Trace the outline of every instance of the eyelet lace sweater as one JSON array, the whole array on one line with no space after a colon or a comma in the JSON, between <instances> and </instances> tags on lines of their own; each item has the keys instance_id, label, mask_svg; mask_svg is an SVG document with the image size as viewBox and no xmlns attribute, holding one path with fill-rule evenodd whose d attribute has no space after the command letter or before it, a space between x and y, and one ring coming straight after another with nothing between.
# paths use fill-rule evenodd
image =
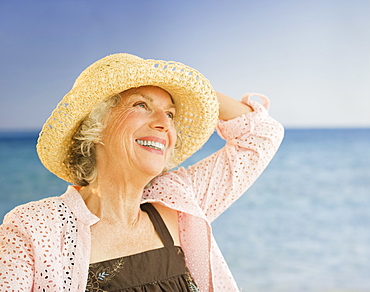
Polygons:
<instances>
[{"instance_id":1,"label":"eyelet lace sweater","mask_svg":"<svg viewBox=\"0 0 370 292\"><path fill-rule=\"evenodd\" d=\"M238 291L237 286L212 235L210 223L216 218L248 189L269 163L282 141L283 129L279 123L269 116L267 110L268 100L262 96L263 106L256 102L249 100L249 96L244 96L243 101L253 107L254 111L228 121L219 121L217 131L227 142L223 148L209 157L186 169L182 168L164 174L153 181L152 186L144 191L142 202L157 202L179 211L179 228L181 245L184 251L188 268L201 291ZM19 206L7 214L0 228L0 291L84 291L86 286L89 264L91 237L90 226L100 220L88 210L77 190L70 185L65 194L59 197L53 197Z\"/></svg>"}]
</instances>

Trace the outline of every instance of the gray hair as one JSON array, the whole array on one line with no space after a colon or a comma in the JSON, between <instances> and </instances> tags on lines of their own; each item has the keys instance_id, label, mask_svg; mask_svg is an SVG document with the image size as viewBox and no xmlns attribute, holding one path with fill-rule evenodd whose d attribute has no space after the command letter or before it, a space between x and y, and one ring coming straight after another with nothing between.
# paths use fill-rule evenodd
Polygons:
<instances>
[{"instance_id":1,"label":"gray hair","mask_svg":"<svg viewBox=\"0 0 370 292\"><path fill-rule=\"evenodd\" d=\"M82 122L81 122L72 139L72 143L69 149L65 163L71 174L76 184L80 186L86 186L95 180L97 176L95 149L95 144L101 141L103 131L105 127L105 121L109 114L111 109L119 104L121 100L121 94L117 94L98 104Z\"/></svg>"}]
</instances>

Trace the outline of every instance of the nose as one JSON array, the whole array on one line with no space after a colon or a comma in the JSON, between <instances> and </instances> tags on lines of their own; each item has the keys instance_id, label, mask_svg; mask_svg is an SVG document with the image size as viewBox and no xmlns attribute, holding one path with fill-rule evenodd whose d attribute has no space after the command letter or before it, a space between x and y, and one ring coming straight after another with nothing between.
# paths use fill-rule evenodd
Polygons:
<instances>
[{"instance_id":1,"label":"nose","mask_svg":"<svg viewBox=\"0 0 370 292\"><path fill-rule=\"evenodd\" d=\"M172 120L168 117L166 112L162 110L161 110L153 113L153 117L149 125L152 128L162 132L168 132L172 124Z\"/></svg>"}]
</instances>

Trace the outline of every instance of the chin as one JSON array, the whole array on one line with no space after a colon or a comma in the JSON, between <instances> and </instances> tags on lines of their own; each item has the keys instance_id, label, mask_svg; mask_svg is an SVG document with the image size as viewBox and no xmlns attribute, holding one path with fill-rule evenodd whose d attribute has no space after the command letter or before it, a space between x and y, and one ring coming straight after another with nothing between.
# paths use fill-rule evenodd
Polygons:
<instances>
[{"instance_id":1,"label":"chin","mask_svg":"<svg viewBox=\"0 0 370 292\"><path fill-rule=\"evenodd\" d=\"M161 170L155 169L157 170L152 169L154 170L146 169L145 172L151 179L153 179L158 176L162 174L164 172L166 171L162 169Z\"/></svg>"},{"instance_id":2,"label":"chin","mask_svg":"<svg viewBox=\"0 0 370 292\"><path fill-rule=\"evenodd\" d=\"M144 171L147 175L152 176L152 178L156 177L168 171L168 169L167 164L161 163L157 163L157 165L154 161L152 164L148 165L142 165L143 173Z\"/></svg>"}]
</instances>

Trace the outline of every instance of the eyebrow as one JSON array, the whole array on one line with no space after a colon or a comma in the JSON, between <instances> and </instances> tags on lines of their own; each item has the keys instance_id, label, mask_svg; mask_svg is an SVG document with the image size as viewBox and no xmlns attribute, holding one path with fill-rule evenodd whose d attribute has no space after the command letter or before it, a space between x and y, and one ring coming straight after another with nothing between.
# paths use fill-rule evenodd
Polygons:
<instances>
[{"instance_id":1,"label":"eyebrow","mask_svg":"<svg viewBox=\"0 0 370 292\"><path fill-rule=\"evenodd\" d=\"M154 101L152 97L147 95L144 95L140 93L137 93L137 94L150 102L153 102ZM170 95L172 103L167 107L171 109L176 109L176 105L175 105L171 96Z\"/></svg>"}]
</instances>

